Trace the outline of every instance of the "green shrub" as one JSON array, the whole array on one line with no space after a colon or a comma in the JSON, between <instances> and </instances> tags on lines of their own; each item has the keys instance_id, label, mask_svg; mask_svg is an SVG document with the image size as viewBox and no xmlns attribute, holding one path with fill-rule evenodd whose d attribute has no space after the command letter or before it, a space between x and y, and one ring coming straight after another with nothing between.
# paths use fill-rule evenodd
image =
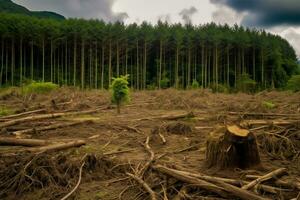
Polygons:
<instances>
[{"instance_id":1,"label":"green shrub","mask_svg":"<svg viewBox=\"0 0 300 200\"><path fill-rule=\"evenodd\" d=\"M293 76L289 79L289 80L287 84L287 89L292 91L296 92L300 91L300 75L295 75Z\"/></svg>"},{"instance_id":2,"label":"green shrub","mask_svg":"<svg viewBox=\"0 0 300 200\"><path fill-rule=\"evenodd\" d=\"M242 92L250 93L254 93L256 90L256 84L257 84L254 80L253 81L247 73L245 73L241 75L237 81L237 89Z\"/></svg>"},{"instance_id":3,"label":"green shrub","mask_svg":"<svg viewBox=\"0 0 300 200\"><path fill-rule=\"evenodd\" d=\"M165 77L161 80L160 81L160 87L163 89L167 89L169 86L169 82L170 82L169 78Z\"/></svg>"},{"instance_id":4,"label":"green shrub","mask_svg":"<svg viewBox=\"0 0 300 200\"><path fill-rule=\"evenodd\" d=\"M32 93L42 94L51 92L52 91L59 88L59 86L53 83L49 82L32 82L24 87L23 91L25 94Z\"/></svg>"},{"instance_id":5,"label":"green shrub","mask_svg":"<svg viewBox=\"0 0 300 200\"><path fill-rule=\"evenodd\" d=\"M194 79L191 86L192 89L198 89L199 88L199 84L197 80L195 79Z\"/></svg>"},{"instance_id":6,"label":"green shrub","mask_svg":"<svg viewBox=\"0 0 300 200\"><path fill-rule=\"evenodd\" d=\"M122 76L118 78L113 78L113 81L111 86L110 86L112 94L112 102L117 105L117 110L119 114L120 112L120 108L122 103L126 103L129 102L130 98L129 96L128 79L128 75L124 76Z\"/></svg>"},{"instance_id":7,"label":"green shrub","mask_svg":"<svg viewBox=\"0 0 300 200\"><path fill-rule=\"evenodd\" d=\"M262 104L263 107L268 109L272 109L276 107L277 106L273 103L269 101L263 101Z\"/></svg>"},{"instance_id":8,"label":"green shrub","mask_svg":"<svg viewBox=\"0 0 300 200\"><path fill-rule=\"evenodd\" d=\"M210 85L209 88L211 88L213 93L227 93L229 92L229 88L228 90L227 86L220 84L216 84L214 83Z\"/></svg>"}]
</instances>

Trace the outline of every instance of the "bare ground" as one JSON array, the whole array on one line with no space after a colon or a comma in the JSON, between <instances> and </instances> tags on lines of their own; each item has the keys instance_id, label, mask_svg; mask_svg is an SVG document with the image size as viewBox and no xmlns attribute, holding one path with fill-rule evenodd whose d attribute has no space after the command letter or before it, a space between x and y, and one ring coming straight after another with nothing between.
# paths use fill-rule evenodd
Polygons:
<instances>
[{"instance_id":1,"label":"bare ground","mask_svg":"<svg viewBox=\"0 0 300 200\"><path fill-rule=\"evenodd\" d=\"M183 91L171 90L139 92L132 92L131 103L124 106L119 116L110 104L108 92L90 91L83 92L70 88L63 88L46 95L39 95L21 96L16 91L0 96L0 104L10 108L19 113L44 108L46 113L75 112L102 108L99 112L91 114L73 115L52 119L48 119L22 123L2 129L1 136L15 138L12 133L17 130L47 126L52 124L88 120L93 121L73 126L44 131L36 131L23 137L63 142L79 139L85 140L87 145L53 153L42 153L35 155L25 152L28 147L0 146L0 199L61 199L74 188L79 178L79 168L84 163L80 185L69 199L150 199L149 195L144 188L126 174L128 172L133 174L142 169L151 157L144 146L146 139L150 138L149 145L156 156L152 165L160 164L172 168L219 177L247 180L246 175L263 175L273 170L284 167L289 172L282 179L286 181L300 182L300 93L278 92L262 92L254 95L242 94L214 94L203 90ZM216 167L208 168L205 164L206 141L210 132L227 124L238 124L249 119L262 120L267 120L268 124L248 127L257 135L262 167L251 169L231 169L221 170ZM161 173L149 167L142 178L153 190L156 194L158 199L222 199L218 194L204 190ZM295 188L275 194L258 193L262 196L274 199L291 199L297 196L300 189ZM167 118L193 112L194 117L190 116L174 120ZM278 125L272 122L280 120L293 121L288 125ZM167 139L164 145L161 138L154 132L156 128ZM186 196L178 195L183 186L189 188ZM273 102L274 108L267 107L263 102ZM179 123L185 127L178 128L176 123ZM265 182L271 186L275 186L273 182ZM234 195L228 199L240 199ZM33 116L39 114L29 114Z\"/></svg>"}]
</instances>

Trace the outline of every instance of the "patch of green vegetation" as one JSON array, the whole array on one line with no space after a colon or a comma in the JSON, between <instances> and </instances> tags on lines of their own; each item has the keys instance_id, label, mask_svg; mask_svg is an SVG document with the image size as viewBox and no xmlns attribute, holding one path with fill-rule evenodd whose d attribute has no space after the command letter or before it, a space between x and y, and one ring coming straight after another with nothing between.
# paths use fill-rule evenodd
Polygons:
<instances>
[{"instance_id":1,"label":"patch of green vegetation","mask_svg":"<svg viewBox=\"0 0 300 200\"><path fill-rule=\"evenodd\" d=\"M199 82L195 79L194 79L191 86L192 89L198 89L199 87Z\"/></svg>"},{"instance_id":2,"label":"patch of green vegetation","mask_svg":"<svg viewBox=\"0 0 300 200\"><path fill-rule=\"evenodd\" d=\"M4 106L0 106L0 117L6 116L14 114L14 111L11 109Z\"/></svg>"},{"instance_id":3,"label":"patch of green vegetation","mask_svg":"<svg viewBox=\"0 0 300 200\"><path fill-rule=\"evenodd\" d=\"M273 103L269 101L263 101L262 104L263 107L268 109L272 109L276 107L277 106Z\"/></svg>"},{"instance_id":4,"label":"patch of green vegetation","mask_svg":"<svg viewBox=\"0 0 300 200\"><path fill-rule=\"evenodd\" d=\"M213 93L228 93L229 91L228 87L226 85L218 84L211 84L210 87L211 88Z\"/></svg>"},{"instance_id":5,"label":"patch of green vegetation","mask_svg":"<svg viewBox=\"0 0 300 200\"><path fill-rule=\"evenodd\" d=\"M60 87L56 84L49 82L32 82L24 87L23 92L23 93L28 94L34 93L37 94L43 94L48 93L59 88Z\"/></svg>"},{"instance_id":6,"label":"patch of green vegetation","mask_svg":"<svg viewBox=\"0 0 300 200\"><path fill-rule=\"evenodd\" d=\"M299 92L300 90L300 75L295 75L293 76L289 79L289 80L287 84L287 89L295 92Z\"/></svg>"},{"instance_id":7,"label":"patch of green vegetation","mask_svg":"<svg viewBox=\"0 0 300 200\"><path fill-rule=\"evenodd\" d=\"M256 91L256 87L257 83L252 79L250 78L249 74L245 73L243 74L238 78L237 83L237 89L242 92L249 93L254 93Z\"/></svg>"},{"instance_id":8,"label":"patch of green vegetation","mask_svg":"<svg viewBox=\"0 0 300 200\"><path fill-rule=\"evenodd\" d=\"M95 195L96 198L99 199L103 199L103 198L108 196L110 194L108 192L102 191L97 191Z\"/></svg>"},{"instance_id":9,"label":"patch of green vegetation","mask_svg":"<svg viewBox=\"0 0 300 200\"><path fill-rule=\"evenodd\" d=\"M160 86L162 89L166 89L169 88L169 84L170 82L169 78L165 77L161 80L160 81Z\"/></svg>"},{"instance_id":10,"label":"patch of green vegetation","mask_svg":"<svg viewBox=\"0 0 300 200\"><path fill-rule=\"evenodd\" d=\"M121 104L126 103L130 101L128 84L128 75L124 76L122 76L118 78L113 78L113 81L111 87L110 86L112 93L112 102L117 105L117 110L119 114L120 112L120 110Z\"/></svg>"}]
</instances>

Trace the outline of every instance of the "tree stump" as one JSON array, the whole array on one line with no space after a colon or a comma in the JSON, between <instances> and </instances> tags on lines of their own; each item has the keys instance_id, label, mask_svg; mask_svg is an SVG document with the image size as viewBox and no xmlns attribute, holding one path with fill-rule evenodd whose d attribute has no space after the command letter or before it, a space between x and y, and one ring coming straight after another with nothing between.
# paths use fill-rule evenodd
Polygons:
<instances>
[{"instance_id":1,"label":"tree stump","mask_svg":"<svg viewBox=\"0 0 300 200\"><path fill-rule=\"evenodd\" d=\"M234 125L232 126L228 126L211 133L207 141L206 152L206 164L210 167L216 167L221 169L230 168L242 168L240 169L250 168L256 166L260 164L260 158L256 141L255 135L249 131L245 129L241 129L240 127Z\"/></svg>"}]
</instances>

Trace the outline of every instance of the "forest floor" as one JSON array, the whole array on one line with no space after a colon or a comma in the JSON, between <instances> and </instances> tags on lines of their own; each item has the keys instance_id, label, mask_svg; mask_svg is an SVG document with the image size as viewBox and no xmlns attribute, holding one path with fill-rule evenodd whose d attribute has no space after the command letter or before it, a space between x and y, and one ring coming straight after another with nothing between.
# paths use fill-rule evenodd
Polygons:
<instances>
[{"instance_id":1,"label":"forest floor","mask_svg":"<svg viewBox=\"0 0 300 200\"><path fill-rule=\"evenodd\" d=\"M249 175L261 176L280 168L286 168L288 173L280 179L285 183L294 183L292 188L287 184L276 184L276 177L263 183L275 188L277 192L255 191L259 188L250 189L251 193L256 194L263 199L289 199L296 198L300 190L300 93L278 92L262 92L254 95L242 94L214 94L205 90L179 91L171 89L159 91L133 92L131 96L131 102L121 108L121 114L117 114L115 107L110 104L110 92L90 91L83 92L72 88L62 88L49 94L31 95L24 96L12 91L0 95L0 106L4 106L24 115L0 118L1 135L0 140L0 199L61 199L76 188L70 199L99 199L110 200L114 199L135 200L150 199L149 192L139 183L132 178L130 174L140 177L155 193L157 199L241 199L224 188L224 196L205 189L191 179L185 181L180 178L162 172L156 167L162 165L174 169L217 177L251 181ZM206 148L206 142L210 132L228 124L244 124L247 122L251 131L256 134L262 166L251 169L220 169L216 167L208 168L205 162ZM74 141L84 141L85 145L59 150L44 150L37 147L6 146L1 143L1 139L14 138L18 137L62 144ZM34 117L54 113L73 113L73 114L41 119L33 119ZM38 130L41 128L58 124L69 124L75 124L50 130ZM41 109L35 113L26 112ZM258 122L250 124L248 120L256 120L250 122ZM152 161L150 152L154 153ZM19 132L28 129L26 133ZM91 113L82 111L96 111ZM9 125L11 121L15 122Z\"/></svg>"}]
</instances>

